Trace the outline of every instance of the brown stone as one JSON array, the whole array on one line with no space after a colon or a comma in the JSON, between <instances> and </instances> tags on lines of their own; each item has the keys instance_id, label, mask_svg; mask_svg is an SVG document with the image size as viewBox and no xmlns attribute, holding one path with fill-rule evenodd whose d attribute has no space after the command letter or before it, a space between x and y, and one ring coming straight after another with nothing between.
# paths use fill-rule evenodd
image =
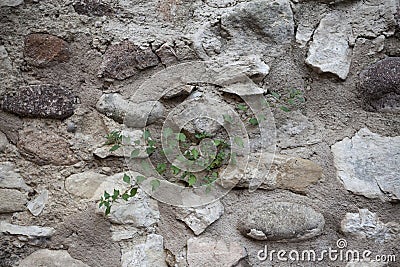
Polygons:
<instances>
[{"instance_id":1,"label":"brown stone","mask_svg":"<svg viewBox=\"0 0 400 267\"><path fill-rule=\"evenodd\" d=\"M60 38L54 35L38 33L30 34L25 38L24 56L27 62L32 65L38 67L45 67L53 65L57 63L64 62L68 61L70 56L69 46L67 42Z\"/></svg>"},{"instance_id":2,"label":"brown stone","mask_svg":"<svg viewBox=\"0 0 400 267\"><path fill-rule=\"evenodd\" d=\"M150 47L141 47L136 45L129 41L124 41L120 43L110 46L105 53L100 73L103 77L116 79L121 80L128 78L134 75L139 71L151 67L153 67L159 64L158 57L153 52Z\"/></svg>"},{"instance_id":3,"label":"brown stone","mask_svg":"<svg viewBox=\"0 0 400 267\"><path fill-rule=\"evenodd\" d=\"M7 113L0 111L0 128L2 132L6 135L8 139L11 143L15 144L18 142L19 136L18 131L22 129L23 125L23 124L22 120L18 117L12 114Z\"/></svg>"},{"instance_id":4,"label":"brown stone","mask_svg":"<svg viewBox=\"0 0 400 267\"><path fill-rule=\"evenodd\" d=\"M30 160L40 165L52 164L57 165L72 165L78 161L70 147L69 143L63 138L49 131L40 131L32 129L28 129L20 132L20 139L17 146L20 150L21 154Z\"/></svg>"}]
</instances>

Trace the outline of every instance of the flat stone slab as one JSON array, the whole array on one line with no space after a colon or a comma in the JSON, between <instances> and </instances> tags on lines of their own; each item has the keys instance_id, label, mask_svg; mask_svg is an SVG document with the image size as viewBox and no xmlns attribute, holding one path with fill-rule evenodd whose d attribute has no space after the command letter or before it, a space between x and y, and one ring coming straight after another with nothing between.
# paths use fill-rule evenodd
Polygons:
<instances>
[{"instance_id":1,"label":"flat stone slab","mask_svg":"<svg viewBox=\"0 0 400 267\"><path fill-rule=\"evenodd\" d=\"M337 176L343 183L346 189L356 194L371 198L379 198L392 201L400 200L400 181L399 177L400 169L400 153L400 136L392 137L385 137L372 132L366 128L362 128L351 138L346 138L330 147L334 156L334 161L337 171Z\"/></svg>"},{"instance_id":2,"label":"flat stone slab","mask_svg":"<svg viewBox=\"0 0 400 267\"><path fill-rule=\"evenodd\" d=\"M27 191L31 191L32 189L26 185L25 181L24 180L18 172L15 166L12 162L1 162L0 165L0 188L17 189L21 189Z\"/></svg>"},{"instance_id":3,"label":"flat stone slab","mask_svg":"<svg viewBox=\"0 0 400 267\"><path fill-rule=\"evenodd\" d=\"M65 250L55 250L41 249L34 252L20 262L19 265L21 267L44 266L49 267L60 267L64 266L73 267L90 267L79 260L72 258L69 253Z\"/></svg>"},{"instance_id":4,"label":"flat stone slab","mask_svg":"<svg viewBox=\"0 0 400 267\"><path fill-rule=\"evenodd\" d=\"M265 204L248 212L248 215L239 222L238 227L239 231L245 236L257 240L279 241L284 242L305 240L319 235L322 233L325 222L323 215L308 206L289 202L274 202Z\"/></svg>"},{"instance_id":5,"label":"flat stone slab","mask_svg":"<svg viewBox=\"0 0 400 267\"><path fill-rule=\"evenodd\" d=\"M12 235L22 235L32 239L35 238L44 237L48 237L52 236L55 230L55 229L50 227L30 226L21 226L13 224L8 223L4 221L0 221L0 232Z\"/></svg>"},{"instance_id":6,"label":"flat stone slab","mask_svg":"<svg viewBox=\"0 0 400 267\"><path fill-rule=\"evenodd\" d=\"M0 189L0 213L10 213L18 211L23 211L26 209L25 204L27 203L27 199L26 195L17 190L13 189Z\"/></svg>"},{"instance_id":7,"label":"flat stone slab","mask_svg":"<svg viewBox=\"0 0 400 267\"><path fill-rule=\"evenodd\" d=\"M55 85L44 84L46 85L35 85L22 87L15 93L6 95L3 101L3 110L12 113L25 117L60 119L64 119L70 116L74 113L73 102L74 100L71 92Z\"/></svg>"}]
</instances>

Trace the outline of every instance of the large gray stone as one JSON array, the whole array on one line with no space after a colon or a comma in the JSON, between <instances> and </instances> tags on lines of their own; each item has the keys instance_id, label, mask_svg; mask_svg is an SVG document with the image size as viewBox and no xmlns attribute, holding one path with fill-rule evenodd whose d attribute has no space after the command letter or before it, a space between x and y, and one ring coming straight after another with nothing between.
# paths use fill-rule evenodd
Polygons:
<instances>
[{"instance_id":1,"label":"large gray stone","mask_svg":"<svg viewBox=\"0 0 400 267\"><path fill-rule=\"evenodd\" d=\"M149 234L144 242L136 245L131 249L127 250L122 249L121 263L122 267L151 267L155 266L160 267L166 267L168 266L165 260L166 255L164 251L163 244L163 238L161 235L153 234Z\"/></svg>"},{"instance_id":2,"label":"large gray stone","mask_svg":"<svg viewBox=\"0 0 400 267\"><path fill-rule=\"evenodd\" d=\"M26 209L25 204L27 203L27 199L26 195L17 190L13 189L0 189L0 213L9 213L19 211L23 211Z\"/></svg>"},{"instance_id":3,"label":"large gray stone","mask_svg":"<svg viewBox=\"0 0 400 267\"><path fill-rule=\"evenodd\" d=\"M18 266L23 267L43 266L50 267L90 267L82 262L82 261L72 258L69 253L65 250L55 250L41 249L34 252L20 262Z\"/></svg>"},{"instance_id":4,"label":"large gray stone","mask_svg":"<svg viewBox=\"0 0 400 267\"><path fill-rule=\"evenodd\" d=\"M32 85L30 86L22 87L15 93L6 95L4 98L2 107L4 111L27 117L51 118L56 119L64 119L72 115L74 111L73 106L73 97L70 91L64 89L58 86L52 85Z\"/></svg>"},{"instance_id":5,"label":"large gray stone","mask_svg":"<svg viewBox=\"0 0 400 267\"><path fill-rule=\"evenodd\" d=\"M352 49L349 45L349 40L352 36L352 29L345 15L339 12L331 13L325 16L321 21L313 36L313 40L310 46L306 60L306 63L319 73L326 72L333 73L342 79L346 79L350 69Z\"/></svg>"},{"instance_id":6,"label":"large gray stone","mask_svg":"<svg viewBox=\"0 0 400 267\"><path fill-rule=\"evenodd\" d=\"M362 128L350 139L346 137L343 141L338 142L331 147L333 154L338 177L343 183L346 189L356 194L362 195L369 198L381 198L387 200L400 200L400 180L397 178L400 171L400 156L398 152L400 151L400 136L392 137L386 137L373 133L366 128Z\"/></svg>"},{"instance_id":7,"label":"large gray stone","mask_svg":"<svg viewBox=\"0 0 400 267\"><path fill-rule=\"evenodd\" d=\"M21 226L8 223L4 221L0 221L0 232L12 235L20 235L25 236L30 239L45 237L51 237L56 229L50 227L30 226Z\"/></svg>"},{"instance_id":8,"label":"large gray stone","mask_svg":"<svg viewBox=\"0 0 400 267\"><path fill-rule=\"evenodd\" d=\"M308 206L289 202L274 202L270 203L267 203L250 211L238 224L238 228L244 236L257 240L279 241L283 242L292 241L299 241L308 239L319 235L322 233L325 222L323 215Z\"/></svg>"},{"instance_id":9,"label":"large gray stone","mask_svg":"<svg viewBox=\"0 0 400 267\"><path fill-rule=\"evenodd\" d=\"M369 110L384 111L395 111L400 112L400 57L390 57L379 61L376 63L366 68L360 75L360 89L366 105Z\"/></svg>"},{"instance_id":10,"label":"large gray stone","mask_svg":"<svg viewBox=\"0 0 400 267\"><path fill-rule=\"evenodd\" d=\"M204 232L207 227L220 218L224 212L224 207L219 200L205 206L193 208L178 208L176 212L177 219L182 220L196 235L200 235L203 231Z\"/></svg>"},{"instance_id":11,"label":"large gray stone","mask_svg":"<svg viewBox=\"0 0 400 267\"><path fill-rule=\"evenodd\" d=\"M247 256L246 250L240 243L234 242L228 242L222 239L203 238L202 237L198 238L192 238L187 241L187 262L190 267L201 266L222 266L226 267L231 266L235 266L242 259Z\"/></svg>"},{"instance_id":12,"label":"large gray stone","mask_svg":"<svg viewBox=\"0 0 400 267\"><path fill-rule=\"evenodd\" d=\"M27 191L31 191L32 189L26 185L25 181L24 180L18 172L18 171L15 167L15 165L11 162L1 162L0 165L0 188L19 189L21 189Z\"/></svg>"},{"instance_id":13,"label":"large gray stone","mask_svg":"<svg viewBox=\"0 0 400 267\"><path fill-rule=\"evenodd\" d=\"M345 234L352 235L362 238L371 239L379 243L383 243L389 239L393 239L400 236L400 225L396 222L383 223L379 219L376 213L372 213L367 209L359 209L359 213L346 213L345 217L341 223L341 229Z\"/></svg>"},{"instance_id":14,"label":"large gray stone","mask_svg":"<svg viewBox=\"0 0 400 267\"><path fill-rule=\"evenodd\" d=\"M96 105L98 111L120 123L125 122L129 127L140 128L145 126L154 122L163 116L165 109L161 103L157 101L150 101L138 103L134 103L130 101L124 99L121 95L116 93L110 94L104 94L99 100Z\"/></svg>"}]
</instances>

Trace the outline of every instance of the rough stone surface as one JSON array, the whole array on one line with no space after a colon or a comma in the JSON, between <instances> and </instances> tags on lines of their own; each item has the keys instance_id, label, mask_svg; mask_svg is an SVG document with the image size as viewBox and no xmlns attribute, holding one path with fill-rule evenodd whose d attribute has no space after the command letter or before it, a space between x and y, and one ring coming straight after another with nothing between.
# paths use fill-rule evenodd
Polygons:
<instances>
[{"instance_id":1,"label":"rough stone surface","mask_svg":"<svg viewBox=\"0 0 400 267\"><path fill-rule=\"evenodd\" d=\"M360 209L358 213L347 213L345 217L341 223L341 229L345 234L358 236L356 237L371 239L379 243L383 243L387 240L395 238L400 236L400 225L396 222L383 223L379 219L376 213L372 213L367 209Z\"/></svg>"},{"instance_id":2,"label":"rough stone surface","mask_svg":"<svg viewBox=\"0 0 400 267\"><path fill-rule=\"evenodd\" d=\"M70 144L66 140L60 136L52 132L48 131L40 131L37 129L30 129L30 128L20 132L21 137L17 145L23 155L33 161L40 165L52 164L57 165L71 165L77 162L77 160L73 152L70 148Z\"/></svg>"},{"instance_id":3,"label":"rough stone surface","mask_svg":"<svg viewBox=\"0 0 400 267\"><path fill-rule=\"evenodd\" d=\"M0 188L18 189L21 190L29 191L31 190L26 184L24 180L18 172L18 171L15 167L15 165L11 162L1 162L0 165Z\"/></svg>"},{"instance_id":4,"label":"rough stone surface","mask_svg":"<svg viewBox=\"0 0 400 267\"><path fill-rule=\"evenodd\" d=\"M258 166L258 160L250 161L245 174L239 175L240 180L236 187L248 187L251 180L256 177L263 177L268 173L259 188L264 189L272 190L277 188L289 190L300 193L306 193L307 188L308 186L317 182L323 177L323 170L320 166L309 160L290 156L275 154L271 166L262 163Z\"/></svg>"},{"instance_id":5,"label":"rough stone surface","mask_svg":"<svg viewBox=\"0 0 400 267\"><path fill-rule=\"evenodd\" d=\"M177 211L177 218L185 223L195 234L195 235L199 235L205 231L207 227L217 220L223 215L224 211L224 207L219 200L212 203L202 207L192 208L179 208Z\"/></svg>"},{"instance_id":6,"label":"rough stone surface","mask_svg":"<svg viewBox=\"0 0 400 267\"><path fill-rule=\"evenodd\" d=\"M105 53L104 58L99 75L100 75L106 78L112 78L120 80L123 80L130 77L134 75L139 71L151 67L153 67L159 64L159 61L157 57L149 47L141 47L136 45L129 41L124 41L120 43L110 46Z\"/></svg>"},{"instance_id":7,"label":"rough stone surface","mask_svg":"<svg viewBox=\"0 0 400 267\"><path fill-rule=\"evenodd\" d=\"M57 86L51 85L31 85L33 86L21 87L17 93L5 95L2 105L4 111L13 113L21 116L45 118L62 119L66 118L72 115L74 111L73 106L73 98L70 92Z\"/></svg>"},{"instance_id":8,"label":"rough stone surface","mask_svg":"<svg viewBox=\"0 0 400 267\"><path fill-rule=\"evenodd\" d=\"M370 198L382 198L388 200L400 200L400 182L398 178L400 165L398 163L400 159L399 150L400 152L400 137L386 137L373 133L366 128L362 128L350 139L346 138L331 147L334 156L334 160L337 171L338 179L339 177L348 191Z\"/></svg>"},{"instance_id":9,"label":"rough stone surface","mask_svg":"<svg viewBox=\"0 0 400 267\"><path fill-rule=\"evenodd\" d=\"M39 194L36 198L28 202L27 206L28 210L33 214L31 215L37 216L42 212L48 200L48 192L49 191L45 190L43 192Z\"/></svg>"},{"instance_id":10,"label":"rough stone surface","mask_svg":"<svg viewBox=\"0 0 400 267\"><path fill-rule=\"evenodd\" d=\"M366 108L373 111L395 111L400 112L400 57L388 57L370 66L360 74L360 89L366 105Z\"/></svg>"},{"instance_id":11,"label":"rough stone surface","mask_svg":"<svg viewBox=\"0 0 400 267\"><path fill-rule=\"evenodd\" d=\"M22 4L25 1L23 0L2 0L0 3L0 7L5 6L11 7L15 7Z\"/></svg>"},{"instance_id":12,"label":"rough stone surface","mask_svg":"<svg viewBox=\"0 0 400 267\"><path fill-rule=\"evenodd\" d=\"M351 261L347 263L345 267L383 267L388 266L386 262L380 262L370 261L366 261L360 260L362 261Z\"/></svg>"},{"instance_id":13,"label":"rough stone surface","mask_svg":"<svg viewBox=\"0 0 400 267\"><path fill-rule=\"evenodd\" d=\"M328 72L336 75L342 79L346 79L350 69L352 50L348 42L352 35L352 30L350 25L346 21L346 17L342 14L337 12L326 15L321 21L313 36L313 40L310 46L306 62L309 65L318 72Z\"/></svg>"},{"instance_id":14,"label":"rough stone surface","mask_svg":"<svg viewBox=\"0 0 400 267\"><path fill-rule=\"evenodd\" d=\"M72 214L65 218L63 223L58 226L52 239L54 244L58 244L68 248L68 253L74 258L80 260L89 266L120 266L120 246L111 240L110 223L102 216L96 215L93 210L85 210L83 211Z\"/></svg>"},{"instance_id":15,"label":"rough stone surface","mask_svg":"<svg viewBox=\"0 0 400 267\"><path fill-rule=\"evenodd\" d=\"M12 235L22 235L27 237L30 239L38 238L43 237L51 237L56 229L50 227L30 226L21 226L8 223L4 221L0 221L0 232L1 232Z\"/></svg>"},{"instance_id":16,"label":"rough stone surface","mask_svg":"<svg viewBox=\"0 0 400 267\"><path fill-rule=\"evenodd\" d=\"M18 211L23 211L26 209L25 206L27 199L26 195L17 190L13 189L0 189L0 213L8 213Z\"/></svg>"},{"instance_id":17,"label":"rough stone surface","mask_svg":"<svg viewBox=\"0 0 400 267\"><path fill-rule=\"evenodd\" d=\"M18 266L25 267L39 266L54 267L62 267L66 266L73 267L90 267L82 262L82 261L72 258L70 254L65 250L54 250L42 249L34 252L20 262Z\"/></svg>"},{"instance_id":18,"label":"rough stone surface","mask_svg":"<svg viewBox=\"0 0 400 267\"><path fill-rule=\"evenodd\" d=\"M107 176L102 174L97 173L92 171L88 171L82 173L74 174L68 177L65 181L65 188L69 193L84 199L94 199L98 198L99 200L103 192L96 195L96 191L105 180L106 180Z\"/></svg>"},{"instance_id":19,"label":"rough stone surface","mask_svg":"<svg viewBox=\"0 0 400 267\"><path fill-rule=\"evenodd\" d=\"M130 101L126 100L119 94L115 93L111 94L104 94L99 100L96 105L98 111L120 123L124 122L126 124L131 127L140 128L152 123L159 119L164 115L165 109L161 103L157 101L151 101L138 103L134 103Z\"/></svg>"},{"instance_id":20,"label":"rough stone surface","mask_svg":"<svg viewBox=\"0 0 400 267\"><path fill-rule=\"evenodd\" d=\"M2 153L5 149L9 143L7 138L5 134L1 132L0 133L0 153Z\"/></svg>"},{"instance_id":21,"label":"rough stone surface","mask_svg":"<svg viewBox=\"0 0 400 267\"><path fill-rule=\"evenodd\" d=\"M246 250L240 243L226 241L222 239L217 240L210 238L201 238L192 238L187 241L187 259L189 266L219 266L223 267L234 266L242 259L247 256Z\"/></svg>"},{"instance_id":22,"label":"rough stone surface","mask_svg":"<svg viewBox=\"0 0 400 267\"><path fill-rule=\"evenodd\" d=\"M163 237L159 235L155 234L149 234L144 242L136 245L131 249L127 250L123 250L121 259L121 263L122 267L151 266L164 267L168 266L165 260L166 256L163 247Z\"/></svg>"},{"instance_id":23,"label":"rough stone surface","mask_svg":"<svg viewBox=\"0 0 400 267\"><path fill-rule=\"evenodd\" d=\"M7 113L0 111L0 127L1 131L5 134L11 143L15 144L18 142L19 136L18 131L23 128L23 123L21 119L14 115L9 113Z\"/></svg>"},{"instance_id":24,"label":"rough stone surface","mask_svg":"<svg viewBox=\"0 0 400 267\"><path fill-rule=\"evenodd\" d=\"M78 14L90 16L98 16L111 15L112 11L111 7L108 4L99 2L100 1L92 0L80 0L73 4L74 9Z\"/></svg>"},{"instance_id":25,"label":"rough stone surface","mask_svg":"<svg viewBox=\"0 0 400 267\"><path fill-rule=\"evenodd\" d=\"M37 33L33 33L26 36L25 40L24 55L27 62L32 65L38 67L47 67L53 65L57 63L64 62L68 61L70 56L69 46L67 42L60 38L56 36L48 34Z\"/></svg>"},{"instance_id":26,"label":"rough stone surface","mask_svg":"<svg viewBox=\"0 0 400 267\"><path fill-rule=\"evenodd\" d=\"M239 222L238 228L244 236L257 240L282 241L299 241L308 239L319 235L322 233L325 222L324 217L319 213L310 207L304 205L287 202L275 202L273 203L269 203L250 211L248 215Z\"/></svg>"}]
</instances>

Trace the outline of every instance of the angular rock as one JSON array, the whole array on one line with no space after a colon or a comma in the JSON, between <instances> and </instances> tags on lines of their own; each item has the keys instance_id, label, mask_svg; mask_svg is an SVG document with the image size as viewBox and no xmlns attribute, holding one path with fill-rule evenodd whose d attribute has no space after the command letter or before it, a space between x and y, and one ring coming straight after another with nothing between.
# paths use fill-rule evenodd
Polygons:
<instances>
[{"instance_id":1,"label":"angular rock","mask_svg":"<svg viewBox=\"0 0 400 267\"><path fill-rule=\"evenodd\" d=\"M242 3L235 6L232 13L229 13L221 17L221 22L223 26L235 30L239 29L246 33L251 33L248 35L256 35L272 43L279 44L292 42L291 41L294 35L294 23L292 10L290 6L290 2L286 0L278 0L270 1L259 0L250 2Z\"/></svg>"},{"instance_id":2,"label":"angular rock","mask_svg":"<svg viewBox=\"0 0 400 267\"><path fill-rule=\"evenodd\" d=\"M26 209L25 205L27 201L27 199L26 195L17 190L13 189L0 189L0 213L9 213L19 211L23 211Z\"/></svg>"},{"instance_id":3,"label":"angular rock","mask_svg":"<svg viewBox=\"0 0 400 267\"><path fill-rule=\"evenodd\" d=\"M0 7L4 6L13 7L20 5L25 1L23 0L2 0L0 3Z\"/></svg>"},{"instance_id":4,"label":"angular rock","mask_svg":"<svg viewBox=\"0 0 400 267\"><path fill-rule=\"evenodd\" d=\"M20 235L25 236L30 239L33 239L43 237L51 237L56 229L50 227L30 226L21 226L8 223L4 221L0 221L0 232L12 235Z\"/></svg>"},{"instance_id":5,"label":"angular rock","mask_svg":"<svg viewBox=\"0 0 400 267\"><path fill-rule=\"evenodd\" d=\"M12 144L16 144L18 142L19 136L18 131L23 128L23 123L21 119L18 117L12 114L3 112L0 110L0 128L2 132L6 135L8 139Z\"/></svg>"},{"instance_id":6,"label":"angular rock","mask_svg":"<svg viewBox=\"0 0 400 267\"><path fill-rule=\"evenodd\" d=\"M395 111L400 112L400 57L388 57L370 66L360 74L360 89L367 109L373 111Z\"/></svg>"},{"instance_id":7,"label":"angular rock","mask_svg":"<svg viewBox=\"0 0 400 267\"><path fill-rule=\"evenodd\" d=\"M323 215L316 211L310 207L305 205L287 202L272 202L256 208L248 213L248 215L239 222L238 227L239 231L245 236L257 240L280 241L280 242L299 241L305 240L319 235L322 233L325 222Z\"/></svg>"},{"instance_id":8,"label":"angular rock","mask_svg":"<svg viewBox=\"0 0 400 267\"><path fill-rule=\"evenodd\" d=\"M177 219L183 221L193 231L195 235L199 235L204 232L206 228L221 217L224 212L224 207L219 200L212 203L202 207L192 208L177 208Z\"/></svg>"},{"instance_id":9,"label":"angular rock","mask_svg":"<svg viewBox=\"0 0 400 267\"><path fill-rule=\"evenodd\" d=\"M187 259L189 266L235 266L242 259L247 256L246 250L240 243L223 241L223 239L216 240L211 238L192 238L187 241Z\"/></svg>"},{"instance_id":10,"label":"angular rock","mask_svg":"<svg viewBox=\"0 0 400 267\"><path fill-rule=\"evenodd\" d=\"M296 36L296 42L300 44L300 47L305 47L313 35L314 31L314 29L310 27L305 26L301 24L299 24L297 29Z\"/></svg>"},{"instance_id":11,"label":"angular rock","mask_svg":"<svg viewBox=\"0 0 400 267\"><path fill-rule=\"evenodd\" d=\"M122 267L151 266L164 267L168 266L165 260L166 255L164 251L163 244L163 238L161 235L153 234L149 234L144 242L136 245L130 250L123 250L121 261Z\"/></svg>"},{"instance_id":12,"label":"angular rock","mask_svg":"<svg viewBox=\"0 0 400 267\"><path fill-rule=\"evenodd\" d=\"M27 62L32 65L38 67L47 67L61 62L65 62L69 60L70 56L69 46L67 42L60 38L56 36L48 34L38 33L34 33L26 36L25 39L24 55Z\"/></svg>"},{"instance_id":13,"label":"angular rock","mask_svg":"<svg viewBox=\"0 0 400 267\"><path fill-rule=\"evenodd\" d=\"M350 139L346 137L343 141L338 142L331 147L334 157L335 166L337 170L337 175L343 183L346 189L356 194L371 198L381 198L387 200L400 200L400 181L398 177L400 170L399 162L400 158L398 151L400 151L400 136L392 137L386 137L373 133L366 128L362 128Z\"/></svg>"},{"instance_id":14,"label":"angular rock","mask_svg":"<svg viewBox=\"0 0 400 267\"><path fill-rule=\"evenodd\" d=\"M65 250L55 250L41 249L34 252L20 262L18 266L23 267L41 266L52 267L59 267L63 266L74 267L90 267L82 262L82 261L72 258L69 253Z\"/></svg>"},{"instance_id":15,"label":"angular rock","mask_svg":"<svg viewBox=\"0 0 400 267\"><path fill-rule=\"evenodd\" d=\"M16 146L20 149L21 154L31 160L40 165L52 164L57 165L71 165L77 163L78 161L74 153L70 148L70 144L61 136L57 135L53 132L47 131L40 131L37 129L26 129L19 133L21 137Z\"/></svg>"},{"instance_id":16,"label":"angular rock","mask_svg":"<svg viewBox=\"0 0 400 267\"><path fill-rule=\"evenodd\" d=\"M55 119L64 119L72 115L74 111L73 106L73 101L74 101L72 93L60 87L52 85L33 85L19 88L18 92L14 94L9 94L4 97L2 107L4 111L16 114L21 116L28 117L50 118Z\"/></svg>"},{"instance_id":17,"label":"angular rock","mask_svg":"<svg viewBox=\"0 0 400 267\"><path fill-rule=\"evenodd\" d=\"M259 187L261 189L273 190L278 188L290 190L294 192L305 194L308 186L317 182L323 177L323 170L320 166L309 160L290 156L275 154L271 166L262 163L258 164L258 156L256 153L257 158L253 161L251 156L245 174L239 174L235 179L240 179L236 186L237 187L248 187L252 179L265 176L266 173L268 173Z\"/></svg>"},{"instance_id":18,"label":"angular rock","mask_svg":"<svg viewBox=\"0 0 400 267\"><path fill-rule=\"evenodd\" d=\"M6 147L9 143L7 138L5 134L0 131L0 153L4 152L4 151Z\"/></svg>"},{"instance_id":19,"label":"angular rock","mask_svg":"<svg viewBox=\"0 0 400 267\"><path fill-rule=\"evenodd\" d=\"M81 0L73 4L74 9L78 14L92 16L106 16L111 15L112 11L111 7L108 5L95 0Z\"/></svg>"},{"instance_id":20,"label":"angular rock","mask_svg":"<svg viewBox=\"0 0 400 267\"><path fill-rule=\"evenodd\" d=\"M112 78L120 80L123 80L130 77L134 75L139 71L151 67L153 67L159 64L159 61L157 57L149 47L141 47L136 45L129 41L124 41L120 43L110 46L107 50L104 56L103 62L100 69L99 75L106 78Z\"/></svg>"},{"instance_id":21,"label":"angular rock","mask_svg":"<svg viewBox=\"0 0 400 267\"><path fill-rule=\"evenodd\" d=\"M39 196L32 200L28 202L27 206L28 210L33 214L31 215L37 216L42 212L48 200L48 192L49 191L45 190L43 192L39 194Z\"/></svg>"},{"instance_id":22,"label":"angular rock","mask_svg":"<svg viewBox=\"0 0 400 267\"><path fill-rule=\"evenodd\" d=\"M156 101L150 101L138 103L134 103L130 101L124 99L121 95L116 93L106 94L102 95L96 105L98 111L120 123L124 123L130 127L136 128L140 128L153 123L162 117L165 111L164 106L160 102Z\"/></svg>"},{"instance_id":23,"label":"angular rock","mask_svg":"<svg viewBox=\"0 0 400 267\"><path fill-rule=\"evenodd\" d=\"M350 69L352 49L349 45L349 40L352 36L352 29L346 18L343 14L337 12L326 15L321 21L313 36L313 40L310 46L306 60L306 64L310 65L314 70L320 73L325 72L333 73L343 80L346 79Z\"/></svg>"},{"instance_id":24,"label":"angular rock","mask_svg":"<svg viewBox=\"0 0 400 267\"><path fill-rule=\"evenodd\" d=\"M107 177L106 175L101 174L91 171L86 171L86 172L70 175L65 181L65 188L69 193L84 199L94 200L98 200L102 196L104 192L96 193L102 184L106 181ZM118 182L115 178L115 180L111 179L112 181ZM122 176L121 179L122 181Z\"/></svg>"},{"instance_id":25,"label":"angular rock","mask_svg":"<svg viewBox=\"0 0 400 267\"><path fill-rule=\"evenodd\" d=\"M389 239L393 239L400 236L400 224L394 222L384 223L380 221L376 213L372 213L367 209L359 209L359 213L346 213L345 217L341 223L341 229L345 234L354 235L361 238L371 239L379 243L383 243Z\"/></svg>"},{"instance_id":26,"label":"angular rock","mask_svg":"<svg viewBox=\"0 0 400 267\"><path fill-rule=\"evenodd\" d=\"M28 191L29 191L33 190L31 188L27 186L24 180L15 168L15 165L11 162L1 162L0 165L0 188L17 189Z\"/></svg>"}]
</instances>

